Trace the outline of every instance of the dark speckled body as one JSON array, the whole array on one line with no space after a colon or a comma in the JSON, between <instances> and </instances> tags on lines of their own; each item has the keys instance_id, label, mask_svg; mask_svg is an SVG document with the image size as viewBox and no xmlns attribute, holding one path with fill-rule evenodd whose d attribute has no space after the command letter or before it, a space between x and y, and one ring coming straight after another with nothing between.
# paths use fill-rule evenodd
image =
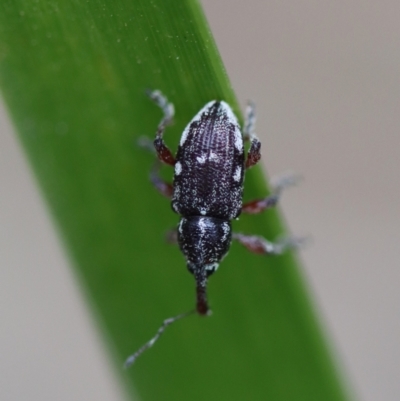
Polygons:
<instances>
[{"instance_id":1,"label":"dark speckled body","mask_svg":"<svg viewBox=\"0 0 400 401\"><path fill-rule=\"evenodd\" d=\"M172 186L162 180L156 173L151 175L152 181L161 193L171 198L171 204L174 211L181 216L177 231L177 241L186 261L188 270L194 275L196 281L197 303L196 310L201 316L209 313L206 294L207 278L218 269L219 263L229 250L232 238L231 221L239 216L242 210L242 202L244 170L257 162L259 158L259 143L252 134L251 130L254 119L252 112L248 113L246 135L253 138L249 156L245 162L243 136L236 117L228 104L223 101L212 101L206 104L189 123L182 134L176 157L171 152L164 142L163 133L166 127L172 120L175 108L159 90L149 92L149 95L164 112L164 116L158 127L154 145L158 158L163 162L174 167L175 172Z\"/></svg>"},{"instance_id":2,"label":"dark speckled body","mask_svg":"<svg viewBox=\"0 0 400 401\"><path fill-rule=\"evenodd\" d=\"M176 158L173 188L172 207L174 211L183 216L201 216L216 217L221 219L230 220L238 217L241 212L244 170L244 151L242 135L238 122L229 105L222 101L214 101L207 104L193 119L187 126L182 135Z\"/></svg>"},{"instance_id":3,"label":"dark speckled body","mask_svg":"<svg viewBox=\"0 0 400 401\"><path fill-rule=\"evenodd\" d=\"M222 101L212 101L205 105L187 126L182 135L175 162L175 171L173 184L172 207L174 211L182 216L178 228L178 241L180 248L186 259L188 269L195 277L197 285L197 313L204 315L209 312L206 296L206 287L207 277L216 271L222 258L226 255L230 247L232 237L230 221L241 214L244 171L244 150L242 134L238 122L229 105Z\"/></svg>"}]
</instances>

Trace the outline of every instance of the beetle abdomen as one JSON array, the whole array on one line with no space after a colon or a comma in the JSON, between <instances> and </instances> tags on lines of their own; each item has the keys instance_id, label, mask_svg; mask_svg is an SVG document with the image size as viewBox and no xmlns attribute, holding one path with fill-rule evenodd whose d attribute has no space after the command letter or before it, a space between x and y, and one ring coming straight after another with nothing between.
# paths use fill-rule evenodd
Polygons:
<instances>
[{"instance_id":1,"label":"beetle abdomen","mask_svg":"<svg viewBox=\"0 0 400 401\"><path fill-rule=\"evenodd\" d=\"M244 165L244 152L242 135L237 120L228 104L222 101L212 101L205 106L193 119L187 126L182 135L176 158L172 204L174 211L184 216L211 216L229 220L237 217L240 213L242 205L242 196Z\"/></svg>"}]
</instances>

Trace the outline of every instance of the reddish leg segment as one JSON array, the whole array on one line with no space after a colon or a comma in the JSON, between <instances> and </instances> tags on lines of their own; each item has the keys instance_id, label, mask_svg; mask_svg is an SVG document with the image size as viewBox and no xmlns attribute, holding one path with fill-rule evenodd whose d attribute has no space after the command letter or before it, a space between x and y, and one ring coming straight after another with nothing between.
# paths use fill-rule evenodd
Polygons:
<instances>
[{"instance_id":1,"label":"reddish leg segment","mask_svg":"<svg viewBox=\"0 0 400 401\"><path fill-rule=\"evenodd\" d=\"M277 242L273 243L260 236L255 236L247 235L239 233L233 233L232 238L238 241L243 245L249 250L254 253L258 254L279 255L285 252L287 249L299 247L303 243L305 239L301 238L287 238Z\"/></svg>"},{"instance_id":2,"label":"reddish leg segment","mask_svg":"<svg viewBox=\"0 0 400 401\"><path fill-rule=\"evenodd\" d=\"M243 136L244 140L251 140L251 145L247 155L247 157L245 165L247 169L257 164L261 157L260 148L261 148L261 144L256 135L254 131L255 127L256 116L255 111L255 105L253 102L249 102L246 110L245 123L243 129Z\"/></svg>"},{"instance_id":3,"label":"reddish leg segment","mask_svg":"<svg viewBox=\"0 0 400 401\"><path fill-rule=\"evenodd\" d=\"M290 186L294 185L299 181L299 177L292 175L288 174L278 178L273 186L273 190L272 194L264 198L255 200L245 203L242 207L242 212L250 214L256 214L261 212L266 209L276 206L279 200L283 190Z\"/></svg>"},{"instance_id":4,"label":"reddish leg segment","mask_svg":"<svg viewBox=\"0 0 400 401\"><path fill-rule=\"evenodd\" d=\"M161 162L157 161L156 162L152 169L150 173L150 179L155 188L164 196L168 198L171 198L173 193L173 186L172 184L165 181L159 176L160 163Z\"/></svg>"},{"instance_id":5,"label":"reddish leg segment","mask_svg":"<svg viewBox=\"0 0 400 401\"><path fill-rule=\"evenodd\" d=\"M172 103L169 103L167 99L160 91L157 90L153 91L149 91L148 95L162 110L164 115L160 123L159 123L154 144L159 160L169 165L174 166L175 162L175 159L172 153L165 143L163 139L163 134L166 127L168 125L171 123L174 115L174 107Z\"/></svg>"},{"instance_id":6,"label":"reddish leg segment","mask_svg":"<svg viewBox=\"0 0 400 401\"><path fill-rule=\"evenodd\" d=\"M261 143L258 139L258 138L254 137L251 141L251 146L249 152L248 152L245 166L246 168L247 169L257 164L261 157L260 148L261 150Z\"/></svg>"},{"instance_id":7,"label":"reddish leg segment","mask_svg":"<svg viewBox=\"0 0 400 401\"><path fill-rule=\"evenodd\" d=\"M242 212L244 213L253 214L257 214L268 208L273 207L277 204L279 197L276 193L272 195L267 197L266 198L254 200L243 204L242 208Z\"/></svg>"}]
</instances>

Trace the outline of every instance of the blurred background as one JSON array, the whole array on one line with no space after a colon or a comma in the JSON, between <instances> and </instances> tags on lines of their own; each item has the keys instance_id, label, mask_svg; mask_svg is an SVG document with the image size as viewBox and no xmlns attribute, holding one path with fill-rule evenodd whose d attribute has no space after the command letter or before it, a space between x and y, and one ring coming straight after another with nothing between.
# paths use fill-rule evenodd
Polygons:
<instances>
[{"instance_id":1,"label":"blurred background","mask_svg":"<svg viewBox=\"0 0 400 401\"><path fill-rule=\"evenodd\" d=\"M301 185L285 193L281 206L292 233L312 235L313 242L301 252L306 276L343 372L348 377L357 400L400 400L400 290L400 187L400 2L363 0L324 2L314 0L286 1L247 0L242 2L229 0L202 0L204 8L236 94L244 107L248 98L256 101L258 113L257 132L263 143L263 164L270 177L290 169L305 177ZM0 113L0 313L0 399L5 401L38 400L123 400L115 378L105 362L106 358L90 316L66 262L28 166L16 141L10 121L3 107Z\"/></svg>"}]
</instances>

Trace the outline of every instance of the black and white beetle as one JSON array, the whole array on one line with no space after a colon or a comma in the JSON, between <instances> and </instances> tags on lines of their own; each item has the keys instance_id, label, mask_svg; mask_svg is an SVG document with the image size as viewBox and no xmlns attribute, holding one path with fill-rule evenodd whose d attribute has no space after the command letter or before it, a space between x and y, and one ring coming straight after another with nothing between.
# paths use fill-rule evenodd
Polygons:
<instances>
[{"instance_id":1,"label":"black and white beetle","mask_svg":"<svg viewBox=\"0 0 400 401\"><path fill-rule=\"evenodd\" d=\"M242 202L244 171L259 162L261 144L254 132L255 120L255 109L253 104L249 104L246 111L246 119L242 134L237 118L229 105L223 101L212 101L206 104L190 122L182 133L176 157L175 158L163 140L164 129L172 122L174 107L159 90L148 92L149 97L162 109L164 115L158 127L154 144L158 159L166 164L174 166L175 172L172 185L163 181L158 174L158 167L151 172L151 180L155 187L165 196L171 199L172 209L181 216L175 236L180 248L186 259L188 269L194 276L196 282L197 304L195 310L165 320L154 337L126 360L125 367L129 367L143 352L155 343L168 325L196 311L201 315L210 314L206 294L207 278L218 269L219 263L228 252L233 238L253 252L263 254L280 254L289 247L295 246L297 241L289 239L278 243L272 243L261 237L232 233L230 221L238 218L241 212L254 214L276 205L282 189L294 182L293 177L286 177L279 182L271 196L243 204ZM251 145L246 158L244 152L244 140L251 140Z\"/></svg>"}]
</instances>

